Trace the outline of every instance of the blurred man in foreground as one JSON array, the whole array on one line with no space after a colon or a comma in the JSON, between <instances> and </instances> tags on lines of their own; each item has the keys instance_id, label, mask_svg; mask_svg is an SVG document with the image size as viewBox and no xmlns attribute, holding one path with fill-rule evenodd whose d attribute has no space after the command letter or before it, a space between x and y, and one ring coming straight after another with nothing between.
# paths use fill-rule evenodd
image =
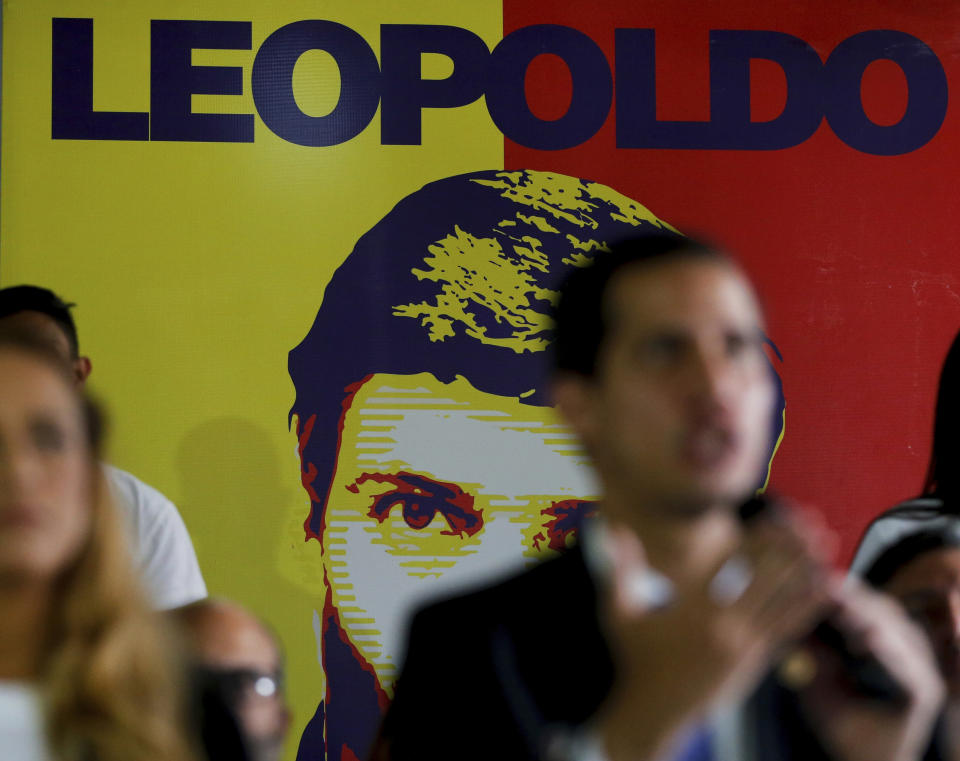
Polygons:
<instances>
[{"instance_id":1,"label":"blurred man in foreground","mask_svg":"<svg viewBox=\"0 0 960 761\"><path fill-rule=\"evenodd\" d=\"M127 472L105 463L103 467L114 497L124 516L133 539L132 550L144 583L156 608L163 610L186 604L206 596L206 588L189 534L174 504L158 491ZM74 306L65 302L50 290L30 285L22 285L0 289L0 329L25 334L44 343L61 356L72 374L78 387L84 386L92 370L92 363L89 357L80 354L77 331L70 309Z\"/></svg>"},{"instance_id":2,"label":"blurred man in foreground","mask_svg":"<svg viewBox=\"0 0 960 761\"><path fill-rule=\"evenodd\" d=\"M239 605L225 600L208 598L180 608L173 612L174 619L184 633L188 650L200 672L201 686L226 707L237 723L250 761L280 761L291 716L285 699L281 647L276 637L263 622Z\"/></svg>"},{"instance_id":3,"label":"blurred man in foreground","mask_svg":"<svg viewBox=\"0 0 960 761\"><path fill-rule=\"evenodd\" d=\"M840 761L915 761L926 749L944 691L922 636L893 604L860 588L843 588L828 567L822 530L782 511L742 524L736 508L751 495L764 464L774 396L759 306L747 278L717 251L672 234L623 240L574 273L564 286L556 312L554 393L558 406L589 452L604 489L599 522L586 528L579 548L500 585L426 608L413 621L405 664L375 750L375 758L408 759L460 758L693 760L748 756L726 749L720 711L741 703L788 645L801 639L827 615L850 648L873 657L899 688L897 701L866 700L838 680L801 711L825 756ZM753 744L757 759L785 758L789 748ZM824 674L833 670L830 653L811 648Z\"/></svg>"}]
</instances>

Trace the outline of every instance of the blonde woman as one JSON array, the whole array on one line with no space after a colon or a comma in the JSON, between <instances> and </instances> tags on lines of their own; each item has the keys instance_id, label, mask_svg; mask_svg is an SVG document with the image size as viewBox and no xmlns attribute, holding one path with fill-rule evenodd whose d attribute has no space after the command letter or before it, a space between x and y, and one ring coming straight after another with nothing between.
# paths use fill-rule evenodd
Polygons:
<instances>
[{"instance_id":1,"label":"blonde woman","mask_svg":"<svg viewBox=\"0 0 960 761\"><path fill-rule=\"evenodd\" d=\"M123 531L108 500L98 463L99 423L94 410L78 393L58 357L24 339L0 335L0 756L11 761L190 761L196 757L184 730L179 661L171 651L159 623L144 600L126 550Z\"/></svg>"}]
</instances>

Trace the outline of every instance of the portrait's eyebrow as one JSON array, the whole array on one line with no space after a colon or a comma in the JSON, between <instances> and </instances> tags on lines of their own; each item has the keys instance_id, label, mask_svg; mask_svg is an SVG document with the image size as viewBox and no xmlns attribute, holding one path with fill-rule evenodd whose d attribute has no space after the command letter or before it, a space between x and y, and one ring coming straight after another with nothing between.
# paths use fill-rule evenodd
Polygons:
<instances>
[{"instance_id":1,"label":"portrait's eyebrow","mask_svg":"<svg viewBox=\"0 0 960 761\"><path fill-rule=\"evenodd\" d=\"M400 505L403 519L412 529L422 529L429 525L436 513L440 513L450 528L442 534L462 536L474 536L484 525L482 510L474 508L474 497L455 483L438 481L428 477L404 471L393 473L363 473L353 483L344 487L349 491L359 494L359 487L366 482L390 484L394 489L374 497L368 515L381 523L385 521L395 505Z\"/></svg>"}]
</instances>

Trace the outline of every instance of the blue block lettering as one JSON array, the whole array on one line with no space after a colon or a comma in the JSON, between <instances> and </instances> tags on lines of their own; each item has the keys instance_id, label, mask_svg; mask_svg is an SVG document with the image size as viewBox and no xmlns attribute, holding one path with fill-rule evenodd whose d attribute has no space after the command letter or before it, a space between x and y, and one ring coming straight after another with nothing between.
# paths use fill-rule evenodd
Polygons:
<instances>
[{"instance_id":1,"label":"blue block lettering","mask_svg":"<svg viewBox=\"0 0 960 761\"><path fill-rule=\"evenodd\" d=\"M139 112L93 111L93 18L52 18L52 92L51 137L55 139L98 140L149 140L149 114Z\"/></svg>"},{"instance_id":2,"label":"blue block lettering","mask_svg":"<svg viewBox=\"0 0 960 761\"><path fill-rule=\"evenodd\" d=\"M656 83L655 33L653 29L617 29L616 34L617 107L617 145L621 148L672 149L774 150L798 145L814 133L822 118L819 103L821 61L815 51L801 39L780 32L725 30L711 30L710 39L711 121L659 121L656 115ZM752 123L750 116L750 59L772 60L782 68L787 79L788 95L784 110L775 120Z\"/></svg>"},{"instance_id":3,"label":"blue block lettering","mask_svg":"<svg viewBox=\"0 0 960 761\"><path fill-rule=\"evenodd\" d=\"M242 68L236 67L192 66L191 57L193 48L250 50L251 46L251 22L154 20L151 25L151 140L215 142L254 142L254 118L252 114L214 114L192 113L191 98L192 94L213 94L238 95L243 93Z\"/></svg>"},{"instance_id":4,"label":"blue block lettering","mask_svg":"<svg viewBox=\"0 0 960 761\"><path fill-rule=\"evenodd\" d=\"M380 70L375 54L363 37L350 28L338 23L319 20L293 22L277 30L264 41L255 58L252 73L252 92L257 110L266 125L282 139L303 146L332 146L348 141L364 130L375 114L380 98ZM331 113L318 117L307 115L297 105L293 90L293 71L297 61L304 52L313 49L324 50L334 58L340 70L341 91L337 104Z\"/></svg>"},{"instance_id":5,"label":"blue block lettering","mask_svg":"<svg viewBox=\"0 0 960 761\"><path fill-rule=\"evenodd\" d=\"M381 144L417 145L421 143L421 113L423 108L456 108L474 102L483 94L483 78L489 52L483 40L474 33L458 27L437 25L381 25L381 53L383 84L381 118ZM450 76L441 80L425 80L421 78L421 56L425 52L445 55L453 61L454 69Z\"/></svg>"},{"instance_id":6,"label":"blue block lettering","mask_svg":"<svg viewBox=\"0 0 960 761\"><path fill-rule=\"evenodd\" d=\"M892 30L872 30L856 34L841 42L830 55L825 65L824 91L824 110L828 123L839 138L854 149L873 155L898 155L916 150L931 140L943 125L948 103L948 84L942 65L933 50L915 36ZM908 104L903 118L896 125L878 125L870 120L864 111L861 98L861 83L863 72L870 63L881 59L891 60L902 69L908 84Z\"/></svg>"},{"instance_id":7,"label":"blue block lettering","mask_svg":"<svg viewBox=\"0 0 960 761\"><path fill-rule=\"evenodd\" d=\"M744 30L712 30L710 37L711 119L713 124L712 137L717 148L748 150L778 150L798 145L814 134L822 120L820 97L822 62L816 51L800 38L780 32ZM750 59L762 59L774 62L783 70L787 85L787 99L783 110L773 121L751 122L750 83Z\"/></svg>"},{"instance_id":8,"label":"blue block lettering","mask_svg":"<svg viewBox=\"0 0 960 761\"><path fill-rule=\"evenodd\" d=\"M523 146L543 150L561 150L583 143L595 134L605 122L612 103L613 81L609 65L601 49L586 34L568 27L556 25L532 25L512 32L497 45L491 54L486 91L486 102L491 118L505 136ZM564 61L571 74L573 89L570 106L563 116L555 120L543 120L534 115L526 101L525 88L526 72L533 59L542 54L554 54Z\"/></svg>"}]
</instances>

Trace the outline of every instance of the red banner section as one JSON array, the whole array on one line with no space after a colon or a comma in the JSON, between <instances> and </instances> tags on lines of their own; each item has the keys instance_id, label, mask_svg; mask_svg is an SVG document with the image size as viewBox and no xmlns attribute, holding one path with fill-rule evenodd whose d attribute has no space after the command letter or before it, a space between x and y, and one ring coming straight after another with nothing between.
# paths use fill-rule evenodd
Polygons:
<instances>
[{"instance_id":1,"label":"red banner section","mask_svg":"<svg viewBox=\"0 0 960 761\"><path fill-rule=\"evenodd\" d=\"M770 336L782 353L781 373L786 401L786 433L772 471L772 488L822 509L842 535L846 557L870 516L919 491L926 469L938 368L960 321L960 292L953 246L960 232L957 197L952 186L960 161L954 108L946 105L948 88L957 80L958 66L951 35L960 20L960 8L947 2L921 7L902 2L792 3L609 2L586 11L576 4L507 1L504 6L504 36L537 26L544 40L525 77L530 113L559 132L564 120L597 120L596 92L606 85L591 66L591 41L602 54L612 78L612 103L596 134L561 150L543 150L506 139L505 167L555 171L600 181L647 205L655 214L684 231L717 240L735 252L757 282L767 306ZM560 25L584 34L587 40L568 44L543 25Z\"/></svg>"}]
</instances>

